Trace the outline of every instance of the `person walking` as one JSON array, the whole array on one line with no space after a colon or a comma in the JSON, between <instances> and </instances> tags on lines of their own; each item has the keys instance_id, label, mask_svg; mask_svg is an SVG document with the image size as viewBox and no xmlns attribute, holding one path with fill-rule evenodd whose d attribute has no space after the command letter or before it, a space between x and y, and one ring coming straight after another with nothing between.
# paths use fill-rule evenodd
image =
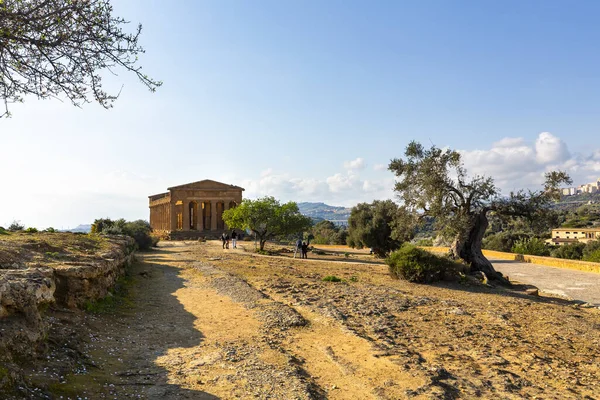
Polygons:
<instances>
[{"instance_id":1,"label":"person walking","mask_svg":"<svg viewBox=\"0 0 600 400\"><path fill-rule=\"evenodd\" d=\"M303 259L307 259L308 244L306 242L302 242L301 248L302 252L302 257Z\"/></svg>"},{"instance_id":2,"label":"person walking","mask_svg":"<svg viewBox=\"0 0 600 400\"><path fill-rule=\"evenodd\" d=\"M295 246L294 257L292 258L295 258L297 253L300 252L302 256L301 250L302 252L302 240L299 238L296 242L296 248Z\"/></svg>"},{"instance_id":3,"label":"person walking","mask_svg":"<svg viewBox=\"0 0 600 400\"><path fill-rule=\"evenodd\" d=\"M228 249L229 249L229 243L230 239L229 234L225 234L226 241L226 245L225 248Z\"/></svg>"},{"instance_id":4,"label":"person walking","mask_svg":"<svg viewBox=\"0 0 600 400\"><path fill-rule=\"evenodd\" d=\"M226 241L227 241L227 237L225 232L223 232L221 236L222 244L222 248L225 249Z\"/></svg>"},{"instance_id":5,"label":"person walking","mask_svg":"<svg viewBox=\"0 0 600 400\"><path fill-rule=\"evenodd\" d=\"M235 230L232 230L231 235L232 244L232 248L237 248L237 234Z\"/></svg>"}]
</instances>

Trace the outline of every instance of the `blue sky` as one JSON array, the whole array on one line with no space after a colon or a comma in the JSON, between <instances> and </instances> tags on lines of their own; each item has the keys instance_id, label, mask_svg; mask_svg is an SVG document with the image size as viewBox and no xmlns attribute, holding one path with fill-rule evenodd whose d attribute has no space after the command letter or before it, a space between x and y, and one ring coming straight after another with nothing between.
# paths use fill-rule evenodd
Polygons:
<instances>
[{"instance_id":1,"label":"blue sky","mask_svg":"<svg viewBox=\"0 0 600 400\"><path fill-rule=\"evenodd\" d=\"M93 103L78 109L65 102L30 99L11 107L12 119L0 119L0 149L5 167L0 179L0 226L16 219L29 226L69 227L101 217L148 218L147 195L161 192L170 186L203 179L213 179L245 187L248 198L271 194L285 201L320 201L343 206L392 196L393 176L384 168L391 158L399 157L411 139L462 150L469 171L493 175L504 190L537 186L546 170L566 168L580 184L600 178L600 66L599 2L515 1L377 1L186 1L116 0L115 13L144 26L141 41L147 52L141 59L145 72L165 83L154 95L122 71L117 78L107 77L106 87L123 91L114 108L108 111Z\"/></svg>"}]
</instances>

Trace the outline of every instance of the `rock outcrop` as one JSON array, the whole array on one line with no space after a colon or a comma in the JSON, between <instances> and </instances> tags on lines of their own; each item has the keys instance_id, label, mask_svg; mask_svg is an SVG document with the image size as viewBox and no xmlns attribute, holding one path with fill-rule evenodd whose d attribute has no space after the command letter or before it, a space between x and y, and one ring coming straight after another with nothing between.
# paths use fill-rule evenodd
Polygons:
<instances>
[{"instance_id":1,"label":"rock outcrop","mask_svg":"<svg viewBox=\"0 0 600 400\"><path fill-rule=\"evenodd\" d=\"M28 256L29 260L36 259L36 263L20 263L18 269L10 268L13 263L0 269L0 361L9 362L16 354L20 357L30 355L46 334L46 328L42 315L44 309L53 303L63 307L75 308L83 306L87 301L94 301L106 296L119 277L123 275L126 267L134 260L135 240L126 236L108 236L99 239L100 245L94 250L86 249L79 262L77 256L70 256L69 260L49 259L46 265L37 258ZM31 238L22 241L14 240L7 244L13 249L22 244L24 249L31 246ZM74 235L71 244L75 247L79 245L80 238ZM44 239L46 244L52 240ZM0 251L3 245L0 241Z\"/></svg>"}]
</instances>

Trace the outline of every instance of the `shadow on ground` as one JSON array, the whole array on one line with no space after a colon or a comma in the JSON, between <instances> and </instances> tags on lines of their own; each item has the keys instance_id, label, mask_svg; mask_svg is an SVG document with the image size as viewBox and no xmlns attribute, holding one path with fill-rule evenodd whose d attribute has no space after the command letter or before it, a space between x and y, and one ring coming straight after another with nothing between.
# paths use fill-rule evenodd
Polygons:
<instances>
[{"instance_id":1,"label":"shadow on ground","mask_svg":"<svg viewBox=\"0 0 600 400\"><path fill-rule=\"evenodd\" d=\"M58 398L62 395L84 397L96 399L121 398L170 399L220 399L216 396L202 391L191 390L169 383L169 373L175 373L168 370L170 358L169 349L197 347L203 340L203 334L194 327L196 316L187 312L174 294L178 290L184 287L184 280L180 276L181 270L160 262L160 254L164 252L158 249L140 255L141 261L136 263L130 268L131 282L128 288L128 304L108 313L85 316L84 335L93 338L82 352L88 357L89 373L69 375L65 384L53 385L52 394ZM155 362L160 358L164 368Z\"/></svg>"}]
</instances>

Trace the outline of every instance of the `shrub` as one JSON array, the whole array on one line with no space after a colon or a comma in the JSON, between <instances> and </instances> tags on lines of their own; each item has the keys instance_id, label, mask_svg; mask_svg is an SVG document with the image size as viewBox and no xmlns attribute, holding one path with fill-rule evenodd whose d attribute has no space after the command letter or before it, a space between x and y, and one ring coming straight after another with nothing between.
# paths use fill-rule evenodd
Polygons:
<instances>
[{"instance_id":1,"label":"shrub","mask_svg":"<svg viewBox=\"0 0 600 400\"><path fill-rule=\"evenodd\" d=\"M152 229L150 225L147 221L141 220L132 221L128 222L123 219L113 220L106 218L104 219L96 219L92 225L92 233L113 234L123 234L132 237L140 250L147 250L158 243L158 239L151 236Z\"/></svg>"},{"instance_id":2,"label":"shrub","mask_svg":"<svg viewBox=\"0 0 600 400\"><path fill-rule=\"evenodd\" d=\"M586 244L584 249L583 250L583 257L585 260L585 258L590 256L595 253L597 253L600 248L600 240L593 240L595 241L591 241Z\"/></svg>"},{"instance_id":3,"label":"shrub","mask_svg":"<svg viewBox=\"0 0 600 400\"><path fill-rule=\"evenodd\" d=\"M19 222L21 221L16 221L16 220L12 222L8 229L8 230L12 232L21 231L26 227Z\"/></svg>"},{"instance_id":4,"label":"shrub","mask_svg":"<svg viewBox=\"0 0 600 400\"><path fill-rule=\"evenodd\" d=\"M433 245L433 240L430 238L426 238L428 239L422 239L418 240L416 244L417 246L428 247L432 247Z\"/></svg>"},{"instance_id":5,"label":"shrub","mask_svg":"<svg viewBox=\"0 0 600 400\"><path fill-rule=\"evenodd\" d=\"M0 227L0 235L7 235L9 234L7 230L4 227Z\"/></svg>"},{"instance_id":6,"label":"shrub","mask_svg":"<svg viewBox=\"0 0 600 400\"><path fill-rule=\"evenodd\" d=\"M583 260L586 261L592 262L596 262L600 263L600 249L598 249L594 251L585 255L584 254Z\"/></svg>"},{"instance_id":7,"label":"shrub","mask_svg":"<svg viewBox=\"0 0 600 400\"><path fill-rule=\"evenodd\" d=\"M127 222L122 229L124 234L134 238L140 250L148 250L157 243L155 238L152 237L151 234L152 229L150 225L147 221L141 220L135 220L137 221Z\"/></svg>"},{"instance_id":8,"label":"shrub","mask_svg":"<svg viewBox=\"0 0 600 400\"><path fill-rule=\"evenodd\" d=\"M482 244L482 248L484 249L503 252L511 252L516 243L520 240L528 239L530 235L525 233L519 232L516 233L508 231L506 232L500 232L487 235L483 240Z\"/></svg>"},{"instance_id":9,"label":"shrub","mask_svg":"<svg viewBox=\"0 0 600 400\"><path fill-rule=\"evenodd\" d=\"M585 247L585 243L572 243L574 244L569 244L561 246L552 251L552 256L558 258L566 259L581 260L583 256L583 250Z\"/></svg>"},{"instance_id":10,"label":"shrub","mask_svg":"<svg viewBox=\"0 0 600 400\"><path fill-rule=\"evenodd\" d=\"M438 256L405 242L400 249L393 252L386 258L386 263L389 267L389 271L391 276L398 279L404 279L410 282L427 283L438 281L444 279L453 279L458 277L459 273L463 269L461 265L445 257Z\"/></svg>"},{"instance_id":11,"label":"shrub","mask_svg":"<svg viewBox=\"0 0 600 400\"><path fill-rule=\"evenodd\" d=\"M327 276L322 279L322 280L328 282L341 282L342 280L341 278L334 276Z\"/></svg>"},{"instance_id":12,"label":"shrub","mask_svg":"<svg viewBox=\"0 0 600 400\"><path fill-rule=\"evenodd\" d=\"M511 249L513 253L541 256L550 256L550 251L543 240L538 238L529 238L527 239L522 239L517 241Z\"/></svg>"},{"instance_id":13,"label":"shrub","mask_svg":"<svg viewBox=\"0 0 600 400\"><path fill-rule=\"evenodd\" d=\"M51 227L49 227L43 231L49 233L54 233L58 232L55 228Z\"/></svg>"},{"instance_id":14,"label":"shrub","mask_svg":"<svg viewBox=\"0 0 600 400\"><path fill-rule=\"evenodd\" d=\"M30 227L26 229L25 232L30 233L37 233L38 231L38 229L34 227Z\"/></svg>"}]
</instances>

